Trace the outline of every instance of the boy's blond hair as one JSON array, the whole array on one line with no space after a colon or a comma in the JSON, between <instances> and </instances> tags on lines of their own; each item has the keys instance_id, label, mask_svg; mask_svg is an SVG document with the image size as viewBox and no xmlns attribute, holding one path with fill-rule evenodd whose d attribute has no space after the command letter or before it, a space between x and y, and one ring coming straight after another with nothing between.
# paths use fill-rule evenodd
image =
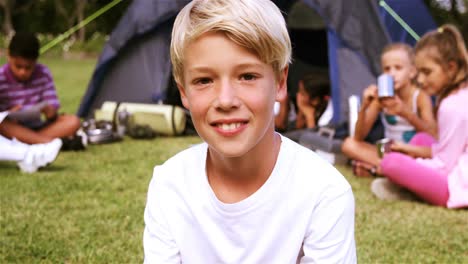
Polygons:
<instances>
[{"instance_id":1,"label":"boy's blond hair","mask_svg":"<svg viewBox=\"0 0 468 264\"><path fill-rule=\"evenodd\" d=\"M281 71L287 67L291 59L291 44L286 26L285 20L277 6L269 0L194 0L183 8L178 15L174 23L170 51L174 77L177 83L182 84L183 80L184 54L187 46L202 35L209 32L219 32L223 33L233 42L254 52L259 58L263 62L271 65L278 78Z\"/></svg>"}]
</instances>

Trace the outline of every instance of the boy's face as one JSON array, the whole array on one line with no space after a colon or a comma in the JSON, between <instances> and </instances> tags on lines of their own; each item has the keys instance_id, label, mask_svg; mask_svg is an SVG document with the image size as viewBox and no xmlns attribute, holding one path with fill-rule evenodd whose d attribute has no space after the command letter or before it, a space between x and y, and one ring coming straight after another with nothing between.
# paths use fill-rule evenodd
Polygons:
<instances>
[{"instance_id":1,"label":"boy's face","mask_svg":"<svg viewBox=\"0 0 468 264\"><path fill-rule=\"evenodd\" d=\"M275 101L279 101L286 96L286 86L287 68L282 72L279 81L270 65L263 63L255 54L231 41L223 33L207 33L188 45L185 52L183 76L184 83L178 85L184 106L190 110L194 125L198 133L209 145L212 150L224 157L240 157L259 146L264 146L269 144L260 144L274 138L274 117L273 110Z\"/></svg>"},{"instance_id":2,"label":"boy's face","mask_svg":"<svg viewBox=\"0 0 468 264\"><path fill-rule=\"evenodd\" d=\"M416 76L416 70L414 66L411 62L409 57L406 51L400 49L396 49L385 52L382 56L382 60L381 60L383 72L392 76L394 81L394 86L395 90L399 90L400 88L405 87L410 84L412 79Z\"/></svg>"},{"instance_id":3,"label":"boy's face","mask_svg":"<svg viewBox=\"0 0 468 264\"><path fill-rule=\"evenodd\" d=\"M10 66L10 68L16 80L20 82L24 82L28 81L31 77L35 68L36 62L35 60L27 59L22 57L14 56L10 56L9 54L8 58L8 62Z\"/></svg>"}]
</instances>

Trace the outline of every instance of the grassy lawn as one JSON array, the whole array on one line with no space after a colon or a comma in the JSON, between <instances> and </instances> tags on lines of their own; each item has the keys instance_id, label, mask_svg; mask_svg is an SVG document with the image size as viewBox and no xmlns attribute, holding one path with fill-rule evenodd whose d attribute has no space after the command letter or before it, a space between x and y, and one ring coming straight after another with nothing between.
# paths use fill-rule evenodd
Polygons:
<instances>
[{"instance_id":1,"label":"grassy lawn","mask_svg":"<svg viewBox=\"0 0 468 264\"><path fill-rule=\"evenodd\" d=\"M152 168L177 152L200 140L196 137L180 137L176 138L157 138L153 140L134 140L127 138L119 143L90 146L85 152L62 152L52 166L30 175L20 173L14 163L0 162L0 263L141 263L143 259L142 245L143 217L147 186L152 174ZM468 263L468 210L449 210L415 202L386 202L375 199L369 189L371 179L353 177L348 167L338 166L339 170L343 173L352 185L356 200L356 238L359 263ZM75 113L92 73L96 60L92 59L79 60L65 60L48 58L42 62L49 65L54 75L64 111Z\"/></svg>"}]
</instances>

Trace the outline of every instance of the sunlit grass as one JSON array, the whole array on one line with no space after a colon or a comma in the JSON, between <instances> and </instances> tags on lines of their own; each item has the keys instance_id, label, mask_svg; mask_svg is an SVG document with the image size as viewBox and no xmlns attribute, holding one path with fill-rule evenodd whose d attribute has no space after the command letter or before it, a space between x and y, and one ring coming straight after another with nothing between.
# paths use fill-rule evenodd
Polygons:
<instances>
[{"instance_id":1,"label":"sunlit grass","mask_svg":"<svg viewBox=\"0 0 468 264\"><path fill-rule=\"evenodd\" d=\"M63 152L51 166L33 175L19 173L14 163L0 162L0 263L141 263L143 258L142 246L143 218L147 187L152 174L152 168L180 150L200 141L198 137L179 137L175 138L157 138L153 140L133 140L128 138L118 143L90 146L85 152ZM337 166L353 187L356 203L356 238L359 263L468 263L468 210L450 210L415 202L386 202L375 199L369 191L370 178L355 178L347 167ZM49 65L54 75L63 111L75 114L96 62L94 59L70 60L48 58L42 61ZM321 177L315 174L311 167L311 177Z\"/></svg>"}]
</instances>

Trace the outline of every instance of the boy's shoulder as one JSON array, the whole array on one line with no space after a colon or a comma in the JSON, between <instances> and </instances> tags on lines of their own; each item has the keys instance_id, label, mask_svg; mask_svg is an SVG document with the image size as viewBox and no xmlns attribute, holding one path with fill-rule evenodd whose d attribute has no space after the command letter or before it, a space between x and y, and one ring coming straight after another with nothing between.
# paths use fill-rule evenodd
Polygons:
<instances>
[{"instance_id":1,"label":"boy's shoulder","mask_svg":"<svg viewBox=\"0 0 468 264\"><path fill-rule=\"evenodd\" d=\"M207 147L207 143L200 143L183 150L171 157L162 164L154 166L153 176L158 178L162 181L184 181L184 175L188 174L188 172L193 172L197 169L202 169L204 166L206 158Z\"/></svg>"},{"instance_id":2,"label":"boy's shoulder","mask_svg":"<svg viewBox=\"0 0 468 264\"><path fill-rule=\"evenodd\" d=\"M313 187L322 188L337 187L344 190L350 188L349 184L342 174L331 164L313 151L287 138L283 137L284 148L288 148L290 149L287 154L286 157L278 161L286 163L290 162L292 177L296 177L299 183L300 182L309 188Z\"/></svg>"},{"instance_id":3,"label":"boy's shoulder","mask_svg":"<svg viewBox=\"0 0 468 264\"><path fill-rule=\"evenodd\" d=\"M7 72L8 67L8 63L3 64L0 68L0 76L5 76Z\"/></svg>"},{"instance_id":4,"label":"boy's shoulder","mask_svg":"<svg viewBox=\"0 0 468 264\"><path fill-rule=\"evenodd\" d=\"M40 75L45 75L50 76L52 75L50 70L46 65L39 63L37 63L35 67L36 67L36 72Z\"/></svg>"}]
</instances>

